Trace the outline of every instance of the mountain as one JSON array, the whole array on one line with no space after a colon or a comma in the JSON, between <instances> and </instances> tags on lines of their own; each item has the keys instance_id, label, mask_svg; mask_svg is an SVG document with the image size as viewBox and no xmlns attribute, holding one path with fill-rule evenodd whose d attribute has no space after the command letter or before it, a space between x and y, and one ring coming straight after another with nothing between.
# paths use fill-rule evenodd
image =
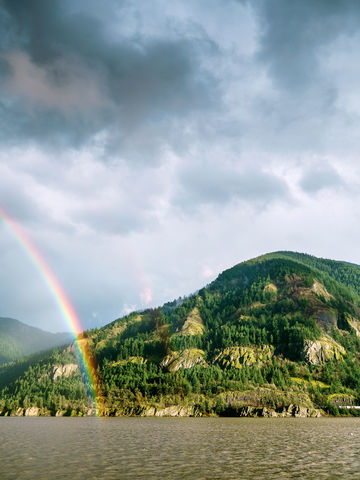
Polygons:
<instances>
[{"instance_id":1,"label":"mountain","mask_svg":"<svg viewBox=\"0 0 360 480\"><path fill-rule=\"evenodd\" d=\"M0 365L7 362L16 360L20 358L31 354L38 351L52 348L56 346L64 345L70 341L70 335L67 333L50 333L34 327L29 326L17 320L9 318L4 318L0 317Z\"/></svg>"},{"instance_id":2,"label":"mountain","mask_svg":"<svg viewBox=\"0 0 360 480\"><path fill-rule=\"evenodd\" d=\"M98 378L97 410L100 415L167 415L318 416L322 414L357 414L358 410L339 407L360 405L360 266L349 263L334 261L294 252L274 252L241 263L221 273L216 280L196 293L180 301L168 302L160 308L134 312L99 329L84 332L80 340L92 354ZM5 385L0 394L0 409L2 414L33 415L80 415L93 413L93 406L86 381L79 368L72 344L18 369L20 377L16 378L14 367L10 375L7 367L0 371L0 386Z\"/></svg>"}]
</instances>

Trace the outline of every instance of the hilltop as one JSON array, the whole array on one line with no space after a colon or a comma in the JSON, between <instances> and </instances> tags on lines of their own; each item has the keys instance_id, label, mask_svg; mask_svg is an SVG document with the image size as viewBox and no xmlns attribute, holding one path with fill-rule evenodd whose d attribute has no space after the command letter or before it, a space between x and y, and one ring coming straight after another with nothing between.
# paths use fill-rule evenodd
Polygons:
<instances>
[{"instance_id":1,"label":"hilltop","mask_svg":"<svg viewBox=\"0 0 360 480\"><path fill-rule=\"evenodd\" d=\"M82 339L95 358L102 396L98 403L98 413L102 415L215 415L316 416L326 413L337 414L339 406L360 404L360 267L354 264L318 258L309 255L291 252L274 252L239 264L221 273L214 282L184 300L166 303L160 308L136 312L116 320L102 328L84 332ZM72 346L64 350L58 349L41 360L33 363L16 379L12 379L1 392L0 405L3 414L37 414L80 415L92 413L93 409Z\"/></svg>"}]
</instances>

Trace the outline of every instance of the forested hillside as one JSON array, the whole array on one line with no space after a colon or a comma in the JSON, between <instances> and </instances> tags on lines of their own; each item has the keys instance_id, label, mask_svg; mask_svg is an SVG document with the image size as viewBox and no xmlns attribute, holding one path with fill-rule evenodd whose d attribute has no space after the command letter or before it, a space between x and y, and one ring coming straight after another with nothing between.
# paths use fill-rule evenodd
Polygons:
<instances>
[{"instance_id":1,"label":"forested hillside","mask_svg":"<svg viewBox=\"0 0 360 480\"><path fill-rule=\"evenodd\" d=\"M307 254L292 252L288 252L277 252L273 254L269 254L268 256L272 255L275 259L277 255L283 258L290 258L320 271L327 274L334 279L346 286L351 290L355 291L360 296L360 266L352 263L319 258Z\"/></svg>"},{"instance_id":2,"label":"forested hillside","mask_svg":"<svg viewBox=\"0 0 360 480\"><path fill-rule=\"evenodd\" d=\"M83 333L81 342L85 342L96 360L100 395L97 399L97 413L101 415L227 415L316 416L326 413L338 414L340 406L360 404L360 267L348 263L331 261L292 252L275 252L237 265L225 271L211 284L185 299L167 303L161 308L132 313L102 328ZM94 405L77 364L74 348L68 347L32 364L20 377L8 383L1 393L0 408L3 414L39 414L78 415L94 413ZM341 413L356 414L356 410L340 409ZM6 371L0 372L0 382Z\"/></svg>"},{"instance_id":3,"label":"forested hillside","mask_svg":"<svg viewBox=\"0 0 360 480\"><path fill-rule=\"evenodd\" d=\"M40 350L43 350L66 344L71 340L70 334L66 333L52 333L33 327L27 325L17 320L10 318L0 318L0 365L7 362L12 361L31 354Z\"/></svg>"}]
</instances>

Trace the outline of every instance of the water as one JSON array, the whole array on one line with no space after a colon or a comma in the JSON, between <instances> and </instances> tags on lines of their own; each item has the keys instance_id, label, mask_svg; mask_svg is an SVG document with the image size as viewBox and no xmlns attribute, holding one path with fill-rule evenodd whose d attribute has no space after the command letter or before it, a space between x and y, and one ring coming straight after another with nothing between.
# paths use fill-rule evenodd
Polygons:
<instances>
[{"instance_id":1,"label":"water","mask_svg":"<svg viewBox=\"0 0 360 480\"><path fill-rule=\"evenodd\" d=\"M360 419L354 418L333 419L325 418L316 419L176 418L4 418L0 419L0 480L23 479L114 479L119 480L134 479L247 479L353 479L360 479Z\"/></svg>"}]
</instances>

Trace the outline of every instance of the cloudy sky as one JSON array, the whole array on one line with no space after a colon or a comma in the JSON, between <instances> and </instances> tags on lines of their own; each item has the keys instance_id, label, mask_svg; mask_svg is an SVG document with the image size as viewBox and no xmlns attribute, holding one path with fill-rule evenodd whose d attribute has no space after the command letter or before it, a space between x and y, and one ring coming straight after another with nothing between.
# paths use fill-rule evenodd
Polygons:
<instances>
[{"instance_id":1,"label":"cloudy sky","mask_svg":"<svg viewBox=\"0 0 360 480\"><path fill-rule=\"evenodd\" d=\"M356 0L171 0L102 0L101 5L95 0L0 0L0 204L23 228L40 250L68 293L85 327L100 326L131 310L154 306L194 291L213 280L219 272L243 260L274 250L293 250L360 263L360 201L360 3ZM53 332L67 328L41 276L2 223L0 227L0 316L10 316Z\"/></svg>"}]
</instances>

